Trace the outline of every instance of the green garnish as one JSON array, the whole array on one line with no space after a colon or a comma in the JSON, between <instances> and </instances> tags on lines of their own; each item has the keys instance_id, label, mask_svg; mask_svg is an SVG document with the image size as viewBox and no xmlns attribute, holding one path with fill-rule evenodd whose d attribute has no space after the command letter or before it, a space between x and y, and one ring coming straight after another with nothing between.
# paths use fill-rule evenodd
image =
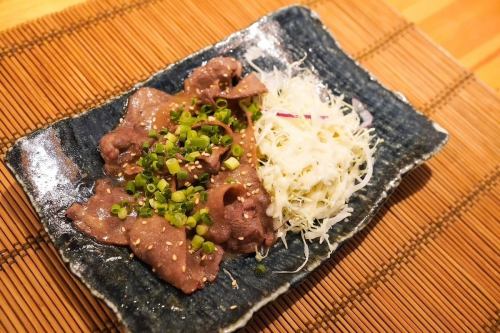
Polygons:
<instances>
[{"instance_id":1,"label":"green garnish","mask_svg":"<svg viewBox=\"0 0 500 333\"><path fill-rule=\"evenodd\" d=\"M209 241L205 241L202 245L202 247L203 251L207 254L210 254L214 252L215 251L215 247L214 243Z\"/></svg>"},{"instance_id":2,"label":"green garnish","mask_svg":"<svg viewBox=\"0 0 500 333\"><path fill-rule=\"evenodd\" d=\"M264 275L267 271L267 269L265 265L261 263L260 263L256 265L255 272L256 275Z\"/></svg>"},{"instance_id":3,"label":"green garnish","mask_svg":"<svg viewBox=\"0 0 500 333\"><path fill-rule=\"evenodd\" d=\"M238 144L233 144L231 148L231 153L234 157L238 158L244 155L244 149Z\"/></svg>"},{"instance_id":4,"label":"green garnish","mask_svg":"<svg viewBox=\"0 0 500 333\"><path fill-rule=\"evenodd\" d=\"M191 245L192 249L197 250L201 247L204 242L204 238L198 235L194 235L192 240L191 241Z\"/></svg>"},{"instance_id":5,"label":"green garnish","mask_svg":"<svg viewBox=\"0 0 500 333\"><path fill-rule=\"evenodd\" d=\"M234 157L231 157L229 158L223 162L224 166L228 169L232 171L233 170L237 169L240 165L239 161Z\"/></svg>"},{"instance_id":6,"label":"green garnish","mask_svg":"<svg viewBox=\"0 0 500 333\"><path fill-rule=\"evenodd\" d=\"M171 196L171 200L177 203L180 203L186 201L186 197L184 193L184 191L174 191Z\"/></svg>"}]
</instances>

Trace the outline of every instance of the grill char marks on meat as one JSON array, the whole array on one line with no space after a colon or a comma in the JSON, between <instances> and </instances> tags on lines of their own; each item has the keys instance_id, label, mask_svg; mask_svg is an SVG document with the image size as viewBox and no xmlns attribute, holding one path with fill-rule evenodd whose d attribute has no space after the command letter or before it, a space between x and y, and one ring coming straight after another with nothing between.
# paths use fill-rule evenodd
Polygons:
<instances>
[{"instance_id":1,"label":"grill char marks on meat","mask_svg":"<svg viewBox=\"0 0 500 333\"><path fill-rule=\"evenodd\" d=\"M170 104L174 102L173 96L158 90L151 88L141 88L129 98L127 111L123 120L115 129L104 136L100 142L100 148L101 154L105 162L105 170L108 175L117 175L121 172L127 175L132 175L140 171L133 163L137 159L141 152L141 147L144 142L148 140L148 131L157 125L157 118L163 120L162 127L173 128L169 120L168 116L170 112Z\"/></svg>"},{"instance_id":2,"label":"grill char marks on meat","mask_svg":"<svg viewBox=\"0 0 500 333\"><path fill-rule=\"evenodd\" d=\"M176 228L165 222L164 218L156 216L146 219L139 219L132 225L128 234L130 241L130 247L136 256L151 266L159 276L184 292L188 294L202 288L205 282L215 280L219 269L219 265L222 258L223 252L222 248L218 246L216 251L212 254L208 255L204 255L201 250L191 253L188 248L188 241L186 237L186 232L185 228Z\"/></svg>"},{"instance_id":3,"label":"grill char marks on meat","mask_svg":"<svg viewBox=\"0 0 500 333\"><path fill-rule=\"evenodd\" d=\"M125 181L118 188L109 179L97 181L94 195L84 204L75 203L67 210L67 215L79 230L103 243L128 246L138 258L149 264L159 277L188 294L204 287L205 283L215 280L224 251L239 253L252 253L260 246L271 246L275 240L272 220L264 213L270 201L257 176L255 165L257 161L251 115L240 110L240 105L265 92L266 88L253 73L241 79L242 65L233 58L219 57L211 60L204 66L194 70L184 83L185 90L173 96L152 88L141 88L129 97L127 112L118 126L100 140L100 150L105 163L106 175L123 177L134 184L147 174L146 183L129 191L137 196L128 195L124 190ZM180 117L187 111L187 119L193 119L194 123L181 124L188 127L192 139L206 134L226 137L226 143L210 138L209 146L200 149L196 147L194 153L199 153L195 160L188 156L192 151L187 150L188 135L182 138ZM203 184L197 198L190 197L192 207L183 211L169 211L180 202L173 200L173 192L186 191L189 186L193 189ZM231 156L231 147L227 142L227 136L244 149L245 154L239 157L240 166L233 171L221 169L222 161ZM170 191L163 199L168 211L161 211L150 202L155 203L160 177ZM135 211L122 220L111 213L111 205L123 202L131 202L129 208ZM240 126L221 117L216 117L217 108L228 108ZM166 147L168 135L174 136L173 150L161 152L155 150L160 144ZM149 159L154 152L157 159L163 158L164 167L153 170ZM183 177L167 168L169 160L177 160L177 167L184 172ZM177 213L181 214L185 220L180 226L174 226ZM199 214L194 227L186 228L189 218L193 219ZM211 111L199 119L204 103ZM227 105L221 107L217 105L218 97L227 100ZM203 125L220 127L217 131L202 129ZM195 237L202 237L202 246L195 245ZM161 135L149 137L150 130L156 130ZM207 175L211 175L211 181L204 183L200 181ZM203 207L208 208L209 217L201 215ZM141 213L142 208L151 209L150 215ZM207 202L200 198L202 193L206 196ZM202 223L203 232L197 230ZM143 148L145 141L150 147ZM155 187L150 190L145 184ZM246 130L240 130L246 124Z\"/></svg>"},{"instance_id":4,"label":"grill char marks on meat","mask_svg":"<svg viewBox=\"0 0 500 333\"><path fill-rule=\"evenodd\" d=\"M111 207L114 203L125 201L132 202L134 199L126 193L122 188L113 186L111 180L107 179L101 179L97 181L94 194L87 203L83 204L75 203L68 209L66 215L71 219L79 230L93 237L100 242L108 244L121 245L128 245L128 238L126 232L127 227L136 219L133 217L128 217L124 222L110 213Z\"/></svg>"}]
</instances>

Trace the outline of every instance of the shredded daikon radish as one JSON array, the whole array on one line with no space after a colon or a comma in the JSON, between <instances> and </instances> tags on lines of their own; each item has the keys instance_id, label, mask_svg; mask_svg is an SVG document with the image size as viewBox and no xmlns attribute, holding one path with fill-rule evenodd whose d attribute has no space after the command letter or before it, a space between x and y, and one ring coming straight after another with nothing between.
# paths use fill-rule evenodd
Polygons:
<instances>
[{"instance_id":1,"label":"shredded daikon radish","mask_svg":"<svg viewBox=\"0 0 500 333\"><path fill-rule=\"evenodd\" d=\"M259 71L259 77L269 90L263 97L262 104L263 115L255 124L255 137L261 159L258 174L271 199L267 214L275 219L278 235L287 246L285 237L288 231L301 233L305 244L306 262L308 252L306 240L317 240L321 243L326 241L332 252L335 246L329 242L328 231L333 225L350 216L352 210L346 205L352 194L367 185L372 175L375 148L379 141L374 138L373 130L360 127L360 116L352 110L352 106L344 102L342 96L335 96L326 89L312 72L298 67L299 63L295 63L285 71L274 70L270 72Z\"/></svg>"}]
</instances>

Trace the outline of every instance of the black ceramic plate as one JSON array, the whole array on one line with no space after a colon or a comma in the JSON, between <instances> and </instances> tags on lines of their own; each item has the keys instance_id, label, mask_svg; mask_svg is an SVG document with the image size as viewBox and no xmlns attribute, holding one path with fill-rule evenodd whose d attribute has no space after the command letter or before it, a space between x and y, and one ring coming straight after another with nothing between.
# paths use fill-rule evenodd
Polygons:
<instances>
[{"instance_id":1,"label":"black ceramic plate","mask_svg":"<svg viewBox=\"0 0 500 333\"><path fill-rule=\"evenodd\" d=\"M222 266L238 280L239 290L232 289L229 277L221 271L216 282L190 296L185 295L156 277L147 266L135 259L129 259L129 251L121 247L103 245L76 231L65 215L66 208L75 201L84 201L91 195L94 182L103 176L103 162L97 149L100 138L116 126L124 111L124 105L131 91L77 117L65 119L18 140L6 157L8 165L24 188L51 238L72 271L99 297L103 298L132 332L230 331L243 326L255 311L299 281L328 257L327 246L312 245L310 259L305 269L297 274L268 274L263 277L254 276L255 259L250 256L225 261ZM372 182L352 199L349 204L354 210L351 217L335 226L331 232L331 238L339 244L357 232L368 223L392 190L399 184L401 176L436 153L447 140L446 132L420 114L394 93L386 89L344 53L314 13L303 7L289 7L264 18L248 28L163 70L137 86L150 86L172 93L179 91L186 76L204 61L221 54L236 57L246 65L245 56L251 54L261 54L256 61L259 66L269 68L298 60L306 54L305 66L312 68L332 91L359 99L373 115L376 134L385 141L378 149ZM275 270L293 270L303 262L303 246L299 237L290 237L288 251L280 243L273 248L265 264Z\"/></svg>"}]
</instances>

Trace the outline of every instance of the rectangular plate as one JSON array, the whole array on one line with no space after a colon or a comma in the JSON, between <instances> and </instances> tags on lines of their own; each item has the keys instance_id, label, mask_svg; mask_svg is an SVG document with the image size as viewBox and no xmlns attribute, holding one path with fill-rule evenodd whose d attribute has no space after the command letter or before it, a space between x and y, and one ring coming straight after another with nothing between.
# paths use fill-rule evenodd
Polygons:
<instances>
[{"instance_id":1,"label":"rectangular plate","mask_svg":"<svg viewBox=\"0 0 500 333\"><path fill-rule=\"evenodd\" d=\"M307 8L295 6L286 8L265 17L245 30L235 33L223 41L164 69L130 91L76 117L65 119L33 133L17 141L7 155L7 164L27 193L49 235L72 271L99 297L104 298L130 331L139 332L145 331L162 332L233 330L244 325L255 311L299 281L328 257L327 246L315 244L310 246L310 258L304 270L295 274L267 274L261 278L254 276L255 259L251 256L243 256L226 261L221 265L237 279L240 289L232 289L229 277L221 271L215 283L189 297L157 278L145 264L129 257L129 249L100 244L77 231L65 216L66 208L75 201L84 201L91 195L95 181L103 176L103 162L97 149L100 138L115 127L123 115L128 96L139 87L148 85L174 94L182 89L182 83L191 70L209 59L219 55L233 56L241 60L248 72L245 55L248 50L260 49L262 55L255 62L263 68L282 67L307 55L304 65L312 69L332 91L359 99L374 116L373 126L378 136L384 140L377 150L373 177L369 185L353 197L349 204L354 210L351 217L335 225L329 236L338 244L351 237L368 223L388 196L400 182L401 176L439 151L447 139L447 132L415 111L408 103L381 85L344 53L314 13ZM266 265L274 270L293 270L303 262L303 245L299 237L290 237L288 251L279 243L271 249Z\"/></svg>"}]
</instances>

